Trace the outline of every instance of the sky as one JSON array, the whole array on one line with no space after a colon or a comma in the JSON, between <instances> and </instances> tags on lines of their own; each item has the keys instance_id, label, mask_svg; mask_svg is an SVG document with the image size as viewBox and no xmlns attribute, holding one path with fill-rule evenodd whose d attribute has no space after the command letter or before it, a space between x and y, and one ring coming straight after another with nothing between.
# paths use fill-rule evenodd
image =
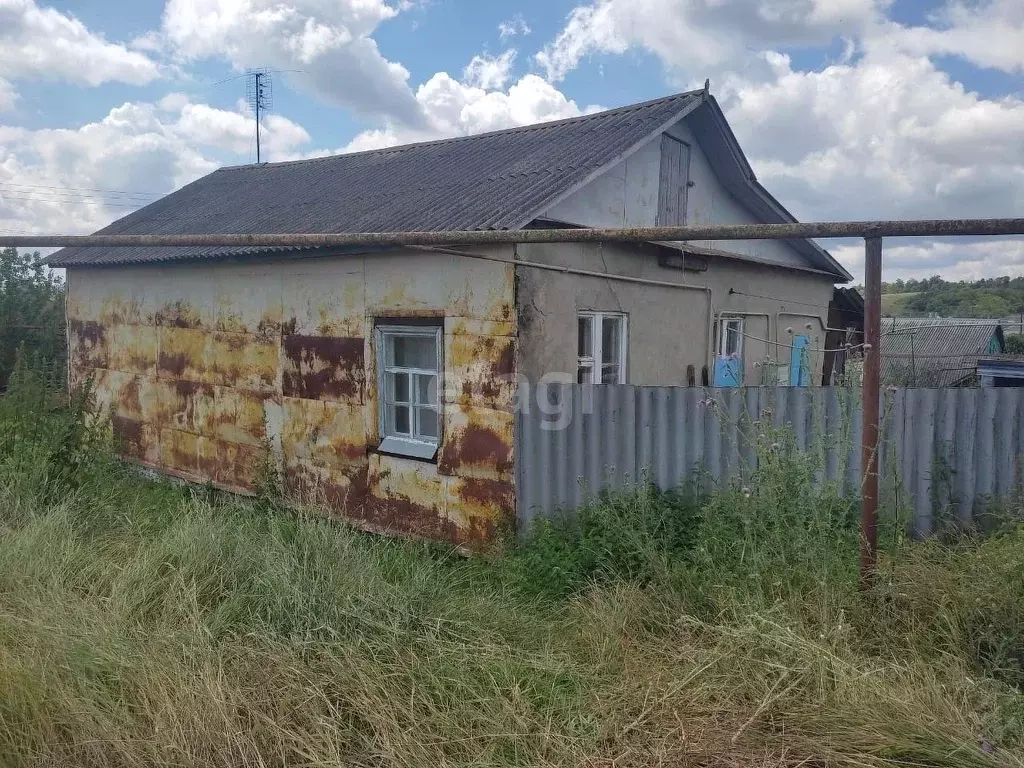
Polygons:
<instances>
[{"instance_id":1,"label":"sky","mask_svg":"<svg viewBox=\"0 0 1024 768\"><path fill-rule=\"evenodd\" d=\"M273 108L261 121L262 160L287 160L464 134L558 119L710 84L760 181L801 220L984 217L1024 216L1024 0L370 0L0 0L0 233L88 233L218 167L255 161L255 120L244 98L247 68L272 70ZM885 245L885 279L942 275L956 280L1024 273L1024 240L893 240ZM859 278L863 269L862 245L832 242L824 244Z\"/></svg>"}]
</instances>

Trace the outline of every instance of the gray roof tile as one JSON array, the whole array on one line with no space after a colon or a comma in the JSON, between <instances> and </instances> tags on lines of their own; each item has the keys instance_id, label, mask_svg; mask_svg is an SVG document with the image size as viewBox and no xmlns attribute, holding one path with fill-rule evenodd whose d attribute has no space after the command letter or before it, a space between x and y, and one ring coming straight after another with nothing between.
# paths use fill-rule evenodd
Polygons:
<instances>
[{"instance_id":1,"label":"gray roof tile","mask_svg":"<svg viewBox=\"0 0 1024 768\"><path fill-rule=\"evenodd\" d=\"M882 318L881 350L883 359L883 378L890 383L904 383L908 375L928 386L951 386L974 375L979 357L988 353L1002 351L1003 335L999 320L952 318L890 318Z\"/></svg>"},{"instance_id":2,"label":"gray roof tile","mask_svg":"<svg viewBox=\"0 0 1024 768\"><path fill-rule=\"evenodd\" d=\"M666 125L703 92L694 91L582 117L478 135L300 161L222 168L99 230L104 234L353 233L360 232L506 229L522 227L560 193L581 182ZM214 247L132 248L73 247L60 250L47 259L51 266L81 266L195 259L288 250Z\"/></svg>"}]
</instances>

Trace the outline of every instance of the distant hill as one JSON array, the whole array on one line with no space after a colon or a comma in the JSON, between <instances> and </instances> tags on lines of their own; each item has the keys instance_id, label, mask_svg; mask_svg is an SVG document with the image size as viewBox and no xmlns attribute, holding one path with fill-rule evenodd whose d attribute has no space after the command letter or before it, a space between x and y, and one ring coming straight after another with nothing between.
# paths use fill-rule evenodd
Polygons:
<instances>
[{"instance_id":1,"label":"distant hill","mask_svg":"<svg viewBox=\"0 0 1024 768\"><path fill-rule=\"evenodd\" d=\"M909 317L925 317L933 315L944 317L986 318L1000 318L1024 312L1024 277L1011 278L1007 276L992 278L971 282L947 282L935 276L921 280L898 281L883 284L882 310L884 314Z\"/></svg>"},{"instance_id":2,"label":"distant hill","mask_svg":"<svg viewBox=\"0 0 1024 768\"><path fill-rule=\"evenodd\" d=\"M912 313L908 312L906 308L910 300L919 294L916 292L908 292L904 293L883 293L881 305L883 316L912 316Z\"/></svg>"}]
</instances>

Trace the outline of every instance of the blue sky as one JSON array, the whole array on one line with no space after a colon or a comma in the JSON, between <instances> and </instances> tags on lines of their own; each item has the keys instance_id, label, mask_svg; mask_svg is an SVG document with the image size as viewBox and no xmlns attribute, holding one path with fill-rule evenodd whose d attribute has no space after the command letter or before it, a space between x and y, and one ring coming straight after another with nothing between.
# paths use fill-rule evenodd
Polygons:
<instances>
[{"instance_id":1,"label":"blue sky","mask_svg":"<svg viewBox=\"0 0 1024 768\"><path fill-rule=\"evenodd\" d=\"M0 0L0 231L92 231L134 206L222 165L252 162L254 122L243 105L245 67L302 70L274 74L274 112L263 124L265 159L291 159L538 122L648 99L710 81L761 181L797 215L804 219L1022 215L1024 191L1024 3L1014 0L562 0L508 2L452 0L116 0ZM889 260L888 276L940 274L954 278L1024 272L1024 245L1017 243L902 243ZM858 248L833 248L851 269L859 269Z\"/></svg>"}]
</instances>

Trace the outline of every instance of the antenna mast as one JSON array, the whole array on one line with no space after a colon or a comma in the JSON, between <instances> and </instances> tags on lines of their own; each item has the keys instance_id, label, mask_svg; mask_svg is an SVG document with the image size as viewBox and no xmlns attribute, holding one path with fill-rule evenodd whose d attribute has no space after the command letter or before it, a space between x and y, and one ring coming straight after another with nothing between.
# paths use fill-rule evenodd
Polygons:
<instances>
[{"instance_id":1,"label":"antenna mast","mask_svg":"<svg viewBox=\"0 0 1024 768\"><path fill-rule=\"evenodd\" d=\"M261 150L260 121L261 113L273 108L273 84L270 71L263 69L247 70L246 77L246 95L248 104L255 116L256 126L256 164L261 163Z\"/></svg>"}]
</instances>

